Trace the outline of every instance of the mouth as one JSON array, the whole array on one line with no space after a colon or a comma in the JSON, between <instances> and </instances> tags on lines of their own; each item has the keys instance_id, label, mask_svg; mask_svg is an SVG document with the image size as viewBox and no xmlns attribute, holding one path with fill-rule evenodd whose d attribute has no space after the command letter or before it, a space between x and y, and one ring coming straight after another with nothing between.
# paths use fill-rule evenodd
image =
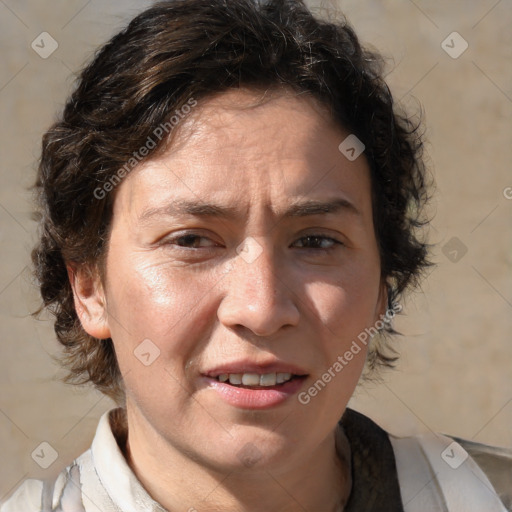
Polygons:
<instances>
[{"instance_id":1,"label":"mouth","mask_svg":"<svg viewBox=\"0 0 512 512\"><path fill-rule=\"evenodd\" d=\"M214 391L216 396L229 405L239 409L254 410L261 410L273 408L286 403L292 404L291 398L299 392L308 376L307 374L292 373L291 371L265 371L251 367L250 371L241 372L239 367L230 373L224 368L201 375L206 387ZM285 368L290 370L293 368Z\"/></svg>"},{"instance_id":2,"label":"mouth","mask_svg":"<svg viewBox=\"0 0 512 512\"><path fill-rule=\"evenodd\" d=\"M240 409L269 409L286 403L290 404L294 402L289 400L300 391L309 375L302 367L286 362L275 359L257 362L249 359L241 359L237 361L226 362L216 367L202 372L202 380L206 388L214 392L218 398L230 405Z\"/></svg>"},{"instance_id":3,"label":"mouth","mask_svg":"<svg viewBox=\"0 0 512 512\"><path fill-rule=\"evenodd\" d=\"M297 380L302 380L308 376L304 375L293 374L288 372L273 372L260 374L256 373L224 373L214 377L218 382L225 383L233 387L258 390L259 389L278 389L289 382Z\"/></svg>"}]
</instances>

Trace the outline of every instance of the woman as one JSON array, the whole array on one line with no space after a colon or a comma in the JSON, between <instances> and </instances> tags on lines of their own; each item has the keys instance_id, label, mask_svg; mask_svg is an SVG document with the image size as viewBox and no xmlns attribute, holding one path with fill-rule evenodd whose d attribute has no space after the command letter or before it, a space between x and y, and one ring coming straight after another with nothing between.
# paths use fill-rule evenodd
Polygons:
<instances>
[{"instance_id":1,"label":"woman","mask_svg":"<svg viewBox=\"0 0 512 512\"><path fill-rule=\"evenodd\" d=\"M204 511L504 511L510 508L511 492L504 477L511 470L510 455L444 436L397 438L346 406L362 374L395 362L396 354L386 343L402 295L416 284L427 263L427 248L417 233L428 191L417 126L394 110L378 56L362 49L350 27L317 21L300 1L178 0L162 2L139 15L104 47L83 72L60 120L45 134L37 184L41 210L41 240L33 255L45 306L56 315L55 327L72 383L91 382L120 405L102 417L92 447L51 482L27 481L1 510Z\"/></svg>"}]
</instances>

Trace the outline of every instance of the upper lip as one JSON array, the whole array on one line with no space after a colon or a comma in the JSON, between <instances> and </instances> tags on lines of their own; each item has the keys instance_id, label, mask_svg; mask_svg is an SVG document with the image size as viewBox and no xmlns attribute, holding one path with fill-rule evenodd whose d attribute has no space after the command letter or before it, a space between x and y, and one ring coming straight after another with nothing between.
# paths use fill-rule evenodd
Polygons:
<instances>
[{"instance_id":1,"label":"upper lip","mask_svg":"<svg viewBox=\"0 0 512 512\"><path fill-rule=\"evenodd\" d=\"M202 372L204 376L216 377L222 374L235 374L254 373L258 374L279 373L290 373L294 375L307 375L307 372L302 368L296 365L276 360L266 362L258 363L248 360L239 360L237 361L227 362L208 370Z\"/></svg>"}]
</instances>

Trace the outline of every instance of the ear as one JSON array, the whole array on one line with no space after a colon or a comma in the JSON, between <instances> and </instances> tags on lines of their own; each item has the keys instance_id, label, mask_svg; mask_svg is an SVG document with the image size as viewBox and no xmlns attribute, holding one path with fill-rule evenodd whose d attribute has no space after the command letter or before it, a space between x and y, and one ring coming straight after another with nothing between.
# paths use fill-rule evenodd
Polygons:
<instances>
[{"instance_id":1,"label":"ear","mask_svg":"<svg viewBox=\"0 0 512 512\"><path fill-rule=\"evenodd\" d=\"M75 266L68 264L66 266L70 283L73 291L75 309L82 326L87 333L93 337L99 339L106 339L111 337L110 331L107 318L107 310L104 289L97 269L93 269L88 265Z\"/></svg>"},{"instance_id":2,"label":"ear","mask_svg":"<svg viewBox=\"0 0 512 512\"><path fill-rule=\"evenodd\" d=\"M382 279L380 286L378 298L376 308L375 315L376 313L376 319L382 318L386 313L388 309L389 299L389 288L387 283Z\"/></svg>"}]
</instances>

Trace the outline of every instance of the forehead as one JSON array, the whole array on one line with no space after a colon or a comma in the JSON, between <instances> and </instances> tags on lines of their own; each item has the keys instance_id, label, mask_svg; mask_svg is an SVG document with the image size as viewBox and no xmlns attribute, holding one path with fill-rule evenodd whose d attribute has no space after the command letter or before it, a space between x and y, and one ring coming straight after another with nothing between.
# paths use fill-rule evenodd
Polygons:
<instances>
[{"instance_id":1,"label":"forehead","mask_svg":"<svg viewBox=\"0 0 512 512\"><path fill-rule=\"evenodd\" d=\"M333 121L326 108L308 95L300 95L287 91L269 93L265 96L258 92L243 90L233 90L203 101L176 127L171 144L166 151L135 169L125 180L119 192L123 203L129 205L132 212L167 202L173 197L229 203L247 207L257 198L277 208L298 199L327 197L340 192L349 195L351 200L364 208L369 206L370 194L369 172L364 156L350 162L337 147L350 134Z\"/></svg>"}]
</instances>

